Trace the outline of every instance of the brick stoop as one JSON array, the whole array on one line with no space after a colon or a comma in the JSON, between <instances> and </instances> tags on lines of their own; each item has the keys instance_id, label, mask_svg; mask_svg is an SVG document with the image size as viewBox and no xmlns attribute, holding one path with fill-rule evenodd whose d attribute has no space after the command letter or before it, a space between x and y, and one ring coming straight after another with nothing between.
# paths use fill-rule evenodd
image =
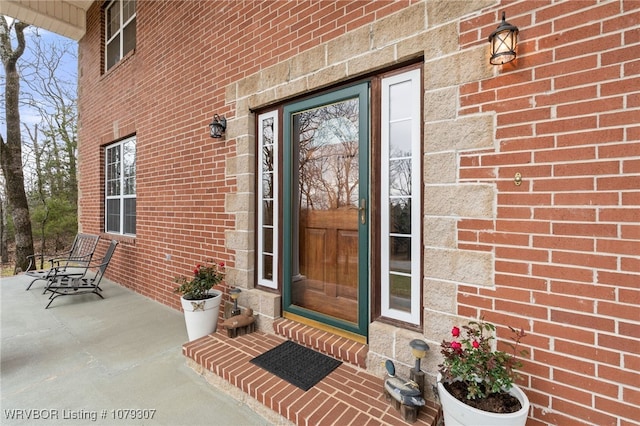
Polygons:
<instances>
[{"instance_id":1,"label":"brick stoop","mask_svg":"<svg viewBox=\"0 0 640 426\"><path fill-rule=\"evenodd\" d=\"M393 406L385 401L382 390L384 379L370 374L354 365L344 362L336 369L307 392L250 363L253 358L285 341L282 337L261 332L255 332L232 339L220 333L215 333L187 343L183 347L183 352L194 369L204 375L211 374L218 376L256 401L294 424L302 426L323 425L403 425L412 424L418 426L428 425L435 426L440 418L440 405L428 400L427 405L421 409L416 423L407 423Z\"/></svg>"}]
</instances>

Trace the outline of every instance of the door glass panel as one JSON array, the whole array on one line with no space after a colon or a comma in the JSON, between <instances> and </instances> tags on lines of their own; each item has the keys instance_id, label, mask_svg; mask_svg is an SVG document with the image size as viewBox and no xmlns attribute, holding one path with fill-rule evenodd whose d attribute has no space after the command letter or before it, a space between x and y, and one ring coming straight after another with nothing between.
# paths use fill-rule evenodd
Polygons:
<instances>
[{"instance_id":1,"label":"door glass panel","mask_svg":"<svg viewBox=\"0 0 640 426\"><path fill-rule=\"evenodd\" d=\"M263 264L262 276L266 279L273 279L273 256L269 254L263 254L262 260L263 258L262 266Z\"/></svg>"},{"instance_id":2,"label":"door glass panel","mask_svg":"<svg viewBox=\"0 0 640 426\"><path fill-rule=\"evenodd\" d=\"M390 121L394 121L408 117L411 117L412 113L412 103L406 100L413 99L415 94L414 89L410 80L405 80L394 84L389 92L389 117Z\"/></svg>"},{"instance_id":3,"label":"door glass panel","mask_svg":"<svg viewBox=\"0 0 640 426\"><path fill-rule=\"evenodd\" d=\"M263 175L263 184L262 182L263 193L262 195L264 199L269 199L273 197L273 173L271 172L265 172Z\"/></svg>"},{"instance_id":4,"label":"door glass panel","mask_svg":"<svg viewBox=\"0 0 640 426\"><path fill-rule=\"evenodd\" d=\"M273 202L271 201L263 201L263 226L271 226L274 224L273 217Z\"/></svg>"},{"instance_id":5,"label":"door glass panel","mask_svg":"<svg viewBox=\"0 0 640 426\"><path fill-rule=\"evenodd\" d=\"M411 238L407 237L390 237L390 271L395 272L402 272L410 274L411 272Z\"/></svg>"},{"instance_id":6,"label":"door glass panel","mask_svg":"<svg viewBox=\"0 0 640 426\"><path fill-rule=\"evenodd\" d=\"M390 307L393 309L397 309L406 312L410 312L411 308L411 275L400 275L391 273L389 277L390 283Z\"/></svg>"},{"instance_id":7,"label":"door glass panel","mask_svg":"<svg viewBox=\"0 0 640 426\"><path fill-rule=\"evenodd\" d=\"M390 142L389 140L390 158L395 158L410 157L412 153L411 126L412 124L410 120L405 120L401 121L393 122L389 123L390 129Z\"/></svg>"},{"instance_id":8,"label":"door glass panel","mask_svg":"<svg viewBox=\"0 0 640 426\"><path fill-rule=\"evenodd\" d=\"M291 297L292 304L334 318L356 324L358 320L359 212L359 98L354 98L292 114L293 159L297 162L293 179L294 224L298 227L294 230L293 247Z\"/></svg>"},{"instance_id":9,"label":"door glass panel","mask_svg":"<svg viewBox=\"0 0 640 426\"><path fill-rule=\"evenodd\" d=\"M411 200L399 198L397 199L391 199L389 209L390 218L389 223L389 227L390 233L397 234L411 234Z\"/></svg>"},{"instance_id":10,"label":"door glass panel","mask_svg":"<svg viewBox=\"0 0 640 426\"><path fill-rule=\"evenodd\" d=\"M404 159L400 160L390 160L389 165L388 180L389 178L388 189L390 197L409 196L412 194L412 170L411 159Z\"/></svg>"},{"instance_id":11,"label":"door glass panel","mask_svg":"<svg viewBox=\"0 0 640 426\"><path fill-rule=\"evenodd\" d=\"M264 231L265 238L264 239L264 244L263 251L267 253L272 253L273 251L273 229L269 228L265 228Z\"/></svg>"}]
</instances>

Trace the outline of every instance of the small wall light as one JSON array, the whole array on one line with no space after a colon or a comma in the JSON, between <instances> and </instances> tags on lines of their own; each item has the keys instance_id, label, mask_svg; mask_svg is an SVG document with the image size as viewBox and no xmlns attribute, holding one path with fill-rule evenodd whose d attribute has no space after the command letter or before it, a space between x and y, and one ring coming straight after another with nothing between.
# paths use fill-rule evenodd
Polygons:
<instances>
[{"instance_id":1,"label":"small wall light","mask_svg":"<svg viewBox=\"0 0 640 426\"><path fill-rule=\"evenodd\" d=\"M210 137L220 139L225 131L226 129L226 121L227 123L225 116L221 117L217 114L214 114L212 122L209 124L210 130Z\"/></svg>"},{"instance_id":2,"label":"small wall light","mask_svg":"<svg viewBox=\"0 0 640 426\"><path fill-rule=\"evenodd\" d=\"M232 299L234 304L233 308L231 312L231 316L233 316L240 315L241 311L238 307L238 299L241 292L241 290L237 288L234 288L229 291L231 299Z\"/></svg>"},{"instance_id":3,"label":"small wall light","mask_svg":"<svg viewBox=\"0 0 640 426\"><path fill-rule=\"evenodd\" d=\"M493 31L489 37L491 52L490 63L494 65L500 65L510 62L516 58L516 54L517 36L519 31L517 27L505 21L505 11L502 14L502 21L495 31Z\"/></svg>"}]
</instances>

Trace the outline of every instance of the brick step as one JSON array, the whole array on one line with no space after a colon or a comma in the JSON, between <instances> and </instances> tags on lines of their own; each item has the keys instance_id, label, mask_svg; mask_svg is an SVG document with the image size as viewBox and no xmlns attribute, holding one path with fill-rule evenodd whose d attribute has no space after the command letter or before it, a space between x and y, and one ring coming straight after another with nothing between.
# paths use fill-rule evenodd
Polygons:
<instances>
[{"instance_id":1,"label":"brick step","mask_svg":"<svg viewBox=\"0 0 640 426\"><path fill-rule=\"evenodd\" d=\"M279 319L273 323L273 327L276 334L290 340L342 361L352 364L362 369L366 369L366 362L368 351L368 345L356 342L345 337L338 336L327 331L325 331L287 319Z\"/></svg>"},{"instance_id":2,"label":"brick step","mask_svg":"<svg viewBox=\"0 0 640 426\"><path fill-rule=\"evenodd\" d=\"M190 366L214 385L225 390L233 397L246 403L256 411L274 423L283 424L282 419L297 425L358 425L436 425L440 417L440 405L428 400L426 406L421 408L415 423L404 422L401 412L385 401L383 390L384 378L375 376L348 362L344 362L336 369L307 392L250 363L253 358L285 341L284 337L260 332L256 332L231 339L221 333L214 333L183 345L183 352ZM256 403L262 406L265 411L256 409Z\"/></svg>"}]
</instances>

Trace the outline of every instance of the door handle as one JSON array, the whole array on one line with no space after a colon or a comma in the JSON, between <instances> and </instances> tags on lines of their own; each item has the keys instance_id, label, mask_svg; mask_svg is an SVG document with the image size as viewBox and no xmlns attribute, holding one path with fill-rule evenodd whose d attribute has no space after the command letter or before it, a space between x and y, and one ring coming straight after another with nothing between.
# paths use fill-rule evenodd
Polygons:
<instances>
[{"instance_id":1,"label":"door handle","mask_svg":"<svg viewBox=\"0 0 640 426\"><path fill-rule=\"evenodd\" d=\"M360 219L361 224L366 224L366 199L362 198L360 201L360 205L359 209Z\"/></svg>"}]
</instances>

